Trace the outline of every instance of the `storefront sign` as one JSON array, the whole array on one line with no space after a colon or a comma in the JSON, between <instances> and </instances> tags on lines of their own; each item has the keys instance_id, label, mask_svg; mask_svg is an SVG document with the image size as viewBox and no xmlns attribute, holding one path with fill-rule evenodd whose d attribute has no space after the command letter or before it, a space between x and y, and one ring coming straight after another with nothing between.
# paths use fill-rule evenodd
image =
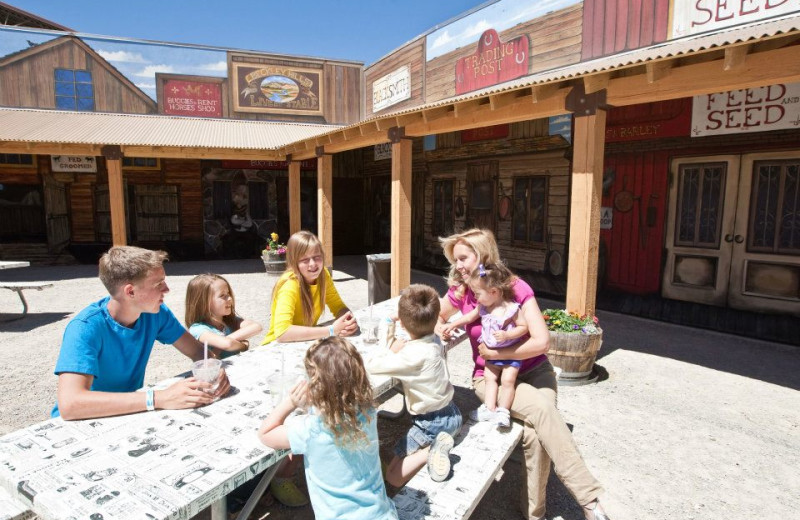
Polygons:
<instances>
[{"instance_id":1,"label":"storefront sign","mask_svg":"<svg viewBox=\"0 0 800 520\"><path fill-rule=\"evenodd\" d=\"M220 84L192 81L168 80L164 83L163 110L164 114L188 116L213 117L222 117L222 96Z\"/></svg>"},{"instance_id":2,"label":"storefront sign","mask_svg":"<svg viewBox=\"0 0 800 520\"><path fill-rule=\"evenodd\" d=\"M456 94L461 94L514 79L523 76L528 73L528 62L530 46L528 36L523 35L506 42L501 42L498 33L493 29L489 29L482 34L478 42L477 50L472 55L459 59L456 64Z\"/></svg>"},{"instance_id":3,"label":"storefront sign","mask_svg":"<svg viewBox=\"0 0 800 520\"><path fill-rule=\"evenodd\" d=\"M376 161L378 160L391 159L392 155L391 153L392 151L391 143L382 143L374 145L374 160Z\"/></svg>"},{"instance_id":4,"label":"storefront sign","mask_svg":"<svg viewBox=\"0 0 800 520\"><path fill-rule=\"evenodd\" d=\"M461 131L461 143L506 138L509 134L509 124L504 124L500 125L497 125Z\"/></svg>"},{"instance_id":5,"label":"storefront sign","mask_svg":"<svg viewBox=\"0 0 800 520\"><path fill-rule=\"evenodd\" d=\"M613 212L612 207L600 207L600 229L605 230L612 229L613 223Z\"/></svg>"},{"instance_id":6,"label":"storefront sign","mask_svg":"<svg viewBox=\"0 0 800 520\"><path fill-rule=\"evenodd\" d=\"M288 163L284 161L250 160L221 160L221 167L225 169L247 169L270 170L288 170ZM317 170L317 158L300 161L301 170Z\"/></svg>"},{"instance_id":7,"label":"storefront sign","mask_svg":"<svg viewBox=\"0 0 800 520\"><path fill-rule=\"evenodd\" d=\"M711 135L758 132L785 129L800 129L800 83L780 84L708 95L694 96L693 101L691 133L692 137Z\"/></svg>"},{"instance_id":8,"label":"storefront sign","mask_svg":"<svg viewBox=\"0 0 800 520\"><path fill-rule=\"evenodd\" d=\"M276 113L303 115L322 115L323 74L321 69L311 69L234 61L232 65L233 71L234 110L241 112Z\"/></svg>"},{"instance_id":9,"label":"storefront sign","mask_svg":"<svg viewBox=\"0 0 800 520\"><path fill-rule=\"evenodd\" d=\"M97 172L96 158L91 156L52 155L51 158L51 172Z\"/></svg>"},{"instance_id":10,"label":"storefront sign","mask_svg":"<svg viewBox=\"0 0 800 520\"><path fill-rule=\"evenodd\" d=\"M691 120L690 114L686 111L681 113L675 118L650 121L644 121L620 125L607 125L606 130L606 142L634 141L661 138L683 136L689 135Z\"/></svg>"},{"instance_id":11,"label":"storefront sign","mask_svg":"<svg viewBox=\"0 0 800 520\"><path fill-rule=\"evenodd\" d=\"M407 99L411 98L410 75L410 69L407 64L380 78L373 83L373 113Z\"/></svg>"},{"instance_id":12,"label":"storefront sign","mask_svg":"<svg viewBox=\"0 0 800 520\"><path fill-rule=\"evenodd\" d=\"M747 23L792 12L800 11L800 4L795 0L673 0L673 17L672 38L675 38Z\"/></svg>"}]
</instances>

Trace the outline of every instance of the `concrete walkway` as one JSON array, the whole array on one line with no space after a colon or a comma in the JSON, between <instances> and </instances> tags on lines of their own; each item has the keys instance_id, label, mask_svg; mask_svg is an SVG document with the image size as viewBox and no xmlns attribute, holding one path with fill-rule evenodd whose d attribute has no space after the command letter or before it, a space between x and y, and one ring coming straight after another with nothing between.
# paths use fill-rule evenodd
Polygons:
<instances>
[{"instance_id":1,"label":"concrete walkway","mask_svg":"<svg viewBox=\"0 0 800 520\"><path fill-rule=\"evenodd\" d=\"M590 469L605 486L604 504L615 520L753 518L775 519L795 517L800 497L800 348L667 324L611 313L598 313L605 336L598 363L602 377L596 385L560 388L559 406ZM54 288L29 294L30 314L22 320L0 324L0 360L7 372L0 380L0 435L45 419L55 397L56 379L52 372L64 327L73 314L105 293L93 266L35 267L2 271L0 281L56 281ZM232 283L240 314L267 324L271 288L275 277L267 277L259 260L171 263L166 266L170 288L167 303L182 320L186 285L193 275L203 272L221 273ZM518 507L519 455L512 457L471 518L479 520L521 518ZM354 309L367 303L366 260L360 256L334 258L334 278L344 301ZM471 363L469 347L465 343L450 352L449 361L457 402L465 413L479 404L469 388ZM548 493L548 518L579 520L583 515L559 480L551 475ZM147 375L148 382L165 378L187 369L187 360L168 347L154 349ZM309 507L295 510L275 506L260 508L255 518L296 519L314 518ZM387 453L408 425L400 421L381 421L382 451ZM20 311L18 298L11 291L0 291L0 320ZM442 293L445 287L442 277L414 271L411 281L433 285ZM542 299L540 307L561 307L563 303Z\"/></svg>"}]
</instances>

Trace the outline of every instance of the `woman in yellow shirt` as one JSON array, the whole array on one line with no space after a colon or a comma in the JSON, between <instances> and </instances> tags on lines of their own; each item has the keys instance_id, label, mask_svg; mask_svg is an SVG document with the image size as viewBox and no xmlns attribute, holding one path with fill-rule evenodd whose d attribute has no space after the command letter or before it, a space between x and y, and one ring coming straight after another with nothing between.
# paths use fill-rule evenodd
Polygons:
<instances>
[{"instance_id":1,"label":"woman in yellow shirt","mask_svg":"<svg viewBox=\"0 0 800 520\"><path fill-rule=\"evenodd\" d=\"M272 296L271 314L269 330L261 344L266 344L276 340L283 342L302 341L323 338L331 336L349 336L355 333L358 327L355 318L342 301L333 283L331 275L325 265L326 261L319 238L309 231L301 231L292 235L287 243L286 260L287 268L276 284ZM326 305L337 318L331 325L317 326L316 324Z\"/></svg>"}]
</instances>

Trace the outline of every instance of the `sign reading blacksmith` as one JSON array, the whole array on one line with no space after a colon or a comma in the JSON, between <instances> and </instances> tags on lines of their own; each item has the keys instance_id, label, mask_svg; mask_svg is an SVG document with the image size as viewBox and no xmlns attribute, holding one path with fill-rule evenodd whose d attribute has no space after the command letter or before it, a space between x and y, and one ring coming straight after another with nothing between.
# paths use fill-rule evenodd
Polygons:
<instances>
[{"instance_id":1,"label":"sign reading blacksmith","mask_svg":"<svg viewBox=\"0 0 800 520\"><path fill-rule=\"evenodd\" d=\"M234 110L240 112L274 113L304 115L322 115L323 77L322 70L273 64L252 63L232 61L232 69Z\"/></svg>"},{"instance_id":2,"label":"sign reading blacksmith","mask_svg":"<svg viewBox=\"0 0 800 520\"><path fill-rule=\"evenodd\" d=\"M523 35L505 42L501 42L497 31L493 29L487 29L480 37L476 51L471 55L459 59L456 64L456 94L461 94L514 79L522 76L528 73L529 40L527 35Z\"/></svg>"}]
</instances>

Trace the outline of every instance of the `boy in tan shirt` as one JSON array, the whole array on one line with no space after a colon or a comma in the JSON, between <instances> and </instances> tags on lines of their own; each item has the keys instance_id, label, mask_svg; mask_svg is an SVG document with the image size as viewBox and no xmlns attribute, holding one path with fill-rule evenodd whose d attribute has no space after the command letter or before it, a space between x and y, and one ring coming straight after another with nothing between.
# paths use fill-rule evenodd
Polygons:
<instances>
[{"instance_id":1,"label":"boy in tan shirt","mask_svg":"<svg viewBox=\"0 0 800 520\"><path fill-rule=\"evenodd\" d=\"M434 289L426 285L414 284L402 291L398 306L398 318L411 338L409 342L394 341L389 349L378 351L365 361L366 368L369 373L391 376L401 381L406 401L413 423L407 435L399 441L395 448L395 454L386 471L386 481L393 486L401 487L427 463L430 477L437 482L446 479L451 469L449 453L454 444L453 437L457 435L463 425L461 412L452 400L454 391L441 347L434 339L433 331L438 319L440 308L439 296Z\"/></svg>"}]
</instances>

